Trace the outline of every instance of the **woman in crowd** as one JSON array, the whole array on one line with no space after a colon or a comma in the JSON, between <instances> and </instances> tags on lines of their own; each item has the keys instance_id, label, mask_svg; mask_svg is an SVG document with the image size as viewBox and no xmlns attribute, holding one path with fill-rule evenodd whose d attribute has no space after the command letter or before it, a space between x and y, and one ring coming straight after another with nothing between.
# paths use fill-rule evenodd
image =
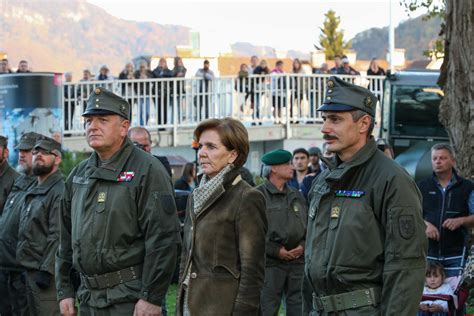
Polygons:
<instances>
[{"instance_id":1,"label":"woman in crowd","mask_svg":"<svg viewBox=\"0 0 474 316\"><path fill-rule=\"evenodd\" d=\"M151 98L150 99L151 91L150 81L141 81L137 83L138 87L137 91L138 95L139 103L139 110L138 114L140 125L142 126L147 124L149 118ZM141 61L139 68L134 74L135 79L148 79L152 77L152 73L149 69L147 61Z\"/></svg>"},{"instance_id":2,"label":"woman in crowd","mask_svg":"<svg viewBox=\"0 0 474 316\"><path fill-rule=\"evenodd\" d=\"M377 62L375 58L372 58L370 64L369 68L367 71L367 75L378 75L383 76L386 74L383 68L379 67Z\"/></svg>"},{"instance_id":3,"label":"woman in crowd","mask_svg":"<svg viewBox=\"0 0 474 316\"><path fill-rule=\"evenodd\" d=\"M174 101L174 92L177 91L176 101L177 99L178 122L182 122L187 114L184 108L185 104L184 103L185 97L186 99L185 92L185 81L184 79L186 75L187 70L184 66L184 64L181 57L177 56L174 59L173 77L178 78L183 78L176 82L176 90L174 90L174 86L172 87L171 100ZM183 113L183 115L180 114Z\"/></svg>"},{"instance_id":4,"label":"woman in crowd","mask_svg":"<svg viewBox=\"0 0 474 316\"><path fill-rule=\"evenodd\" d=\"M264 282L265 237L267 226L264 196L241 179L239 169L246 161L249 150L248 134L242 123L232 118L206 120L200 123L194 132L195 139L199 144L198 158L204 176L189 198L186 216L180 270L180 284L178 294L177 315L259 315L260 293Z\"/></svg>"},{"instance_id":5,"label":"woman in crowd","mask_svg":"<svg viewBox=\"0 0 474 316\"><path fill-rule=\"evenodd\" d=\"M240 65L240 71L239 71L237 80L235 82L235 87L234 87L237 92L244 96L244 100L240 107L242 114L245 110L245 106L248 98L250 94L249 89L250 91L249 72L247 64L244 63Z\"/></svg>"},{"instance_id":6,"label":"woman in crowd","mask_svg":"<svg viewBox=\"0 0 474 316\"><path fill-rule=\"evenodd\" d=\"M292 99L291 100L290 116L292 119L295 112L299 117L298 112L302 113L301 105L304 98L304 90L309 83L305 82L305 78L301 76L291 76L290 81L291 87L293 91ZM292 74L304 74L304 70L303 70L301 61L297 58L294 58L292 66Z\"/></svg>"},{"instance_id":7,"label":"woman in crowd","mask_svg":"<svg viewBox=\"0 0 474 316\"><path fill-rule=\"evenodd\" d=\"M196 175L195 164L193 163L186 163L183 169L183 171L182 175L175 183L175 189L180 190L187 191L191 192L194 188L196 184Z\"/></svg>"},{"instance_id":8,"label":"woman in crowd","mask_svg":"<svg viewBox=\"0 0 474 316\"><path fill-rule=\"evenodd\" d=\"M134 102L133 103L133 98L135 95L135 90L134 83L130 82L126 83L122 83L122 96L128 101L131 106L133 106ZM132 63L127 63L125 66L124 70L119 74L119 80L131 80L135 79L134 76L134 68Z\"/></svg>"}]
</instances>

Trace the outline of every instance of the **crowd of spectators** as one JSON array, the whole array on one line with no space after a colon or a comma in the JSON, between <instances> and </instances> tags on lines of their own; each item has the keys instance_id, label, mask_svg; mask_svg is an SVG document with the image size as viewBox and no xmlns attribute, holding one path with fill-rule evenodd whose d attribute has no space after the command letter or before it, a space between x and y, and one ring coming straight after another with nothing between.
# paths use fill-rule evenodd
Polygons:
<instances>
[{"instance_id":1,"label":"crowd of spectators","mask_svg":"<svg viewBox=\"0 0 474 316\"><path fill-rule=\"evenodd\" d=\"M9 62L7 58L3 58L0 62L0 74L11 73L15 73L10 67ZM18 65L16 73L27 73L31 72L30 67L29 69L28 61L24 60L21 60Z\"/></svg>"}]
</instances>

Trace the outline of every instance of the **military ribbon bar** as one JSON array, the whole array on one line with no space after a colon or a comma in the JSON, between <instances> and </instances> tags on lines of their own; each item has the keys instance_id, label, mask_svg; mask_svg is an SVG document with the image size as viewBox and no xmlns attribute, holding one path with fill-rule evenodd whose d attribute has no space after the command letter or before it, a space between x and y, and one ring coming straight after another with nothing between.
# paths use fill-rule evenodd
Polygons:
<instances>
[{"instance_id":1,"label":"military ribbon bar","mask_svg":"<svg viewBox=\"0 0 474 316\"><path fill-rule=\"evenodd\" d=\"M338 197L344 197L355 198L359 198L365 194L365 192L363 191L344 190L343 190L336 190L335 194L337 198Z\"/></svg>"},{"instance_id":2,"label":"military ribbon bar","mask_svg":"<svg viewBox=\"0 0 474 316\"><path fill-rule=\"evenodd\" d=\"M117 180L119 182L131 182L134 176L134 172L133 171L130 171L126 172L121 172Z\"/></svg>"}]
</instances>

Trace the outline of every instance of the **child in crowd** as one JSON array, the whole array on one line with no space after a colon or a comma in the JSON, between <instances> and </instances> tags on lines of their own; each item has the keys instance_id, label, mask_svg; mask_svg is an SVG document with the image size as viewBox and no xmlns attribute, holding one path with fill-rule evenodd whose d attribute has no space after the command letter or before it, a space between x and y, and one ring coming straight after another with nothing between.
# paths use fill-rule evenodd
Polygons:
<instances>
[{"instance_id":1,"label":"child in crowd","mask_svg":"<svg viewBox=\"0 0 474 316\"><path fill-rule=\"evenodd\" d=\"M443 267L439 262L429 261L427 265L425 287L424 285L423 295L434 295L438 294L447 295L453 295L453 291L450 285L446 283L444 283L445 279L445 275ZM448 316L448 302L444 300L434 300L432 301L422 301L420 304L420 311L417 316L433 315L432 316Z\"/></svg>"}]
</instances>

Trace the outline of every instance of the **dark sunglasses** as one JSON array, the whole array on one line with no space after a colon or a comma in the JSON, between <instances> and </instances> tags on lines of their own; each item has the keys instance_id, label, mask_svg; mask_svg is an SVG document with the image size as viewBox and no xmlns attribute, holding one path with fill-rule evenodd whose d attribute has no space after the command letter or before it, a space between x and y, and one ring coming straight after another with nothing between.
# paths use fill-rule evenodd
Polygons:
<instances>
[{"instance_id":1,"label":"dark sunglasses","mask_svg":"<svg viewBox=\"0 0 474 316\"><path fill-rule=\"evenodd\" d=\"M38 149L34 149L31 151L33 155L36 155L40 153L42 155L52 155L57 156L57 154L56 154L52 151L47 150L40 148L36 148Z\"/></svg>"}]
</instances>

